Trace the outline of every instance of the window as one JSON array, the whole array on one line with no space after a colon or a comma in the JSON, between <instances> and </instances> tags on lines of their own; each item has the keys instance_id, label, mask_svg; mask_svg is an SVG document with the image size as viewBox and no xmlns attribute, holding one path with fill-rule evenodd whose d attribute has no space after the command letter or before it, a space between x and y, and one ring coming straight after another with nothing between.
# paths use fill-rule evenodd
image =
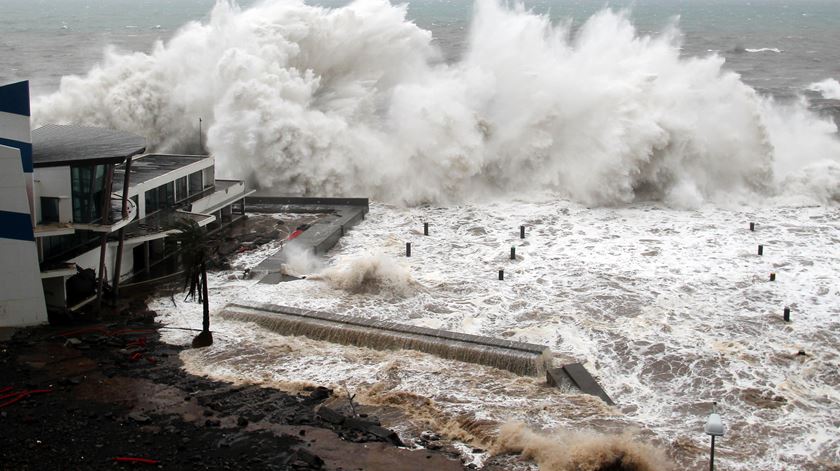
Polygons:
<instances>
[{"instance_id":1,"label":"window","mask_svg":"<svg viewBox=\"0 0 840 471\"><path fill-rule=\"evenodd\" d=\"M203 190L202 183L202 172L198 171L189 175L189 191L190 197L199 193Z\"/></svg>"},{"instance_id":2,"label":"window","mask_svg":"<svg viewBox=\"0 0 840 471\"><path fill-rule=\"evenodd\" d=\"M59 198L47 197L40 197L41 209L41 224L59 223Z\"/></svg>"},{"instance_id":3,"label":"window","mask_svg":"<svg viewBox=\"0 0 840 471\"><path fill-rule=\"evenodd\" d=\"M83 230L77 230L75 233L67 235L42 237L42 241L43 257L45 262L49 262L64 259L75 254L79 254L91 249L98 245L100 241L100 234L95 232Z\"/></svg>"},{"instance_id":4,"label":"window","mask_svg":"<svg viewBox=\"0 0 840 471\"><path fill-rule=\"evenodd\" d=\"M158 194L158 202L161 208L167 208L173 206L175 201L174 186L174 181L160 186L157 188Z\"/></svg>"},{"instance_id":5,"label":"window","mask_svg":"<svg viewBox=\"0 0 840 471\"><path fill-rule=\"evenodd\" d=\"M105 175L106 169L106 165L97 165L89 167L71 167L71 186L72 196L73 218L74 222L79 223L89 223L98 221L101 217Z\"/></svg>"},{"instance_id":6,"label":"window","mask_svg":"<svg viewBox=\"0 0 840 471\"><path fill-rule=\"evenodd\" d=\"M157 189L153 189L145 192L145 215L149 216L148 215L158 210L159 208L158 197L158 193Z\"/></svg>"},{"instance_id":7,"label":"window","mask_svg":"<svg viewBox=\"0 0 840 471\"><path fill-rule=\"evenodd\" d=\"M173 206L175 201L175 186L173 181L148 191L145 194L145 203L146 205L145 214L148 215L160 209L168 208Z\"/></svg>"},{"instance_id":8,"label":"window","mask_svg":"<svg viewBox=\"0 0 840 471\"><path fill-rule=\"evenodd\" d=\"M176 201L182 201L188 198L187 182L187 178L186 176L176 180L175 185L176 183Z\"/></svg>"}]
</instances>

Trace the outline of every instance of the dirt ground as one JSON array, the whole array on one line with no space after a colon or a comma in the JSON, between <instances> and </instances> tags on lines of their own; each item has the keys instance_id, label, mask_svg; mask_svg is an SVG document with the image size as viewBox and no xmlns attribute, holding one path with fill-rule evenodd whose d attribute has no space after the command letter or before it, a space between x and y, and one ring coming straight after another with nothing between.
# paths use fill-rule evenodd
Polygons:
<instances>
[{"instance_id":1,"label":"dirt ground","mask_svg":"<svg viewBox=\"0 0 840 471\"><path fill-rule=\"evenodd\" d=\"M91 469L177 469L424 470L442 471L468 469L449 441L412 439L405 443L392 431L380 426L377 415L395 424L395 411L356 406L355 412L334 392L321 386L293 393L256 385L239 386L189 374L183 368L178 354L185 348L160 342L158 330L169 328L155 323L155 313L147 309L144 300L149 293L138 293L105 310L87 317L76 317L67 324L19 330L11 339L0 342L0 470ZM271 216L257 215L213 237L212 246L216 267L225 267L232 255L287 236L297 225L314 221L319 215L292 216L281 222ZM506 469L505 459L484 469Z\"/></svg>"},{"instance_id":2,"label":"dirt ground","mask_svg":"<svg viewBox=\"0 0 840 471\"><path fill-rule=\"evenodd\" d=\"M0 344L0 469L14 470L131 468L142 467L165 469L288 469L447 470L464 469L460 461L450 454L423 449L413 450L399 446L399 438L383 427L372 417L348 417L341 411L318 408L334 394L325 387L295 394L256 386L235 386L188 374L180 367L179 348L159 342L156 324L116 322L69 327L45 327L18 332L11 340Z\"/></svg>"}]
</instances>

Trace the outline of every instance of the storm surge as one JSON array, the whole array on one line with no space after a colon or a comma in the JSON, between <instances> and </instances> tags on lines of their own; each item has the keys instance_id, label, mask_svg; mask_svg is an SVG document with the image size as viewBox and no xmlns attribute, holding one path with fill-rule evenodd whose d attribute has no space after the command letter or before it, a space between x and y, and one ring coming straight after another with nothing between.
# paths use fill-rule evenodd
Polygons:
<instances>
[{"instance_id":1,"label":"storm surge","mask_svg":"<svg viewBox=\"0 0 840 471\"><path fill-rule=\"evenodd\" d=\"M59 91L35 100L34 117L36 123L72 123L110 127L142 133L156 151L198 152L200 116L206 149L216 157L219 176L246 178L259 187L290 194L363 195L398 204L450 203L497 195L551 191L587 205L611 205L652 198L680 208L737 197L801 195L824 203L840 198L840 142L834 122L808 111L806 102L779 105L742 82L738 75L723 68L723 57L681 57L681 35L675 23L656 35L639 35L625 12L602 10L580 25L553 22L520 6L502 6L495 0L476 0L467 46L459 62L445 63L430 34L407 19L407 5L391 5L385 0L359 0L334 10L295 2L269 0L245 10L227 2L217 3L206 22L187 24L169 41L156 44L150 53L106 51L102 62L83 76L64 76Z\"/></svg>"}]
</instances>

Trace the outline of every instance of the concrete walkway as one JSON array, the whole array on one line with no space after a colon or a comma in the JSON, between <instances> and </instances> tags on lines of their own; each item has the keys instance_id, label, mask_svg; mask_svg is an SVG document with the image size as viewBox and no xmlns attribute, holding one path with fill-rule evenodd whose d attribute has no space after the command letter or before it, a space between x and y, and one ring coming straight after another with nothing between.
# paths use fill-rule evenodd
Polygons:
<instances>
[{"instance_id":1,"label":"concrete walkway","mask_svg":"<svg viewBox=\"0 0 840 471\"><path fill-rule=\"evenodd\" d=\"M278 283L282 281L290 281L296 278L282 275L282 267L286 260L286 251L299 249L319 256L330 250L349 229L364 219L364 215L369 212L369 202L367 198L323 198L277 197L262 196L245 198L245 212L258 213L324 213L325 215L296 238L286 243L283 249L263 261L252 270L254 274L262 277L262 283Z\"/></svg>"}]
</instances>

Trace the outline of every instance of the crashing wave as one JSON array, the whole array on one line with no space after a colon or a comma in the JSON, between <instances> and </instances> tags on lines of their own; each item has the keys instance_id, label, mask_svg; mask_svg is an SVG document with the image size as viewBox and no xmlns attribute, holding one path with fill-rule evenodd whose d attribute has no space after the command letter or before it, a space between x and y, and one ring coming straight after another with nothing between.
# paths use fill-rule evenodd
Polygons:
<instances>
[{"instance_id":1,"label":"crashing wave","mask_svg":"<svg viewBox=\"0 0 840 471\"><path fill-rule=\"evenodd\" d=\"M215 155L220 176L246 178L261 188L280 190L287 194L362 195L399 204L450 203L491 195L551 191L588 205L612 205L649 197L691 206L707 200L726 200L733 194L776 194L787 174L778 174L778 168L801 168L818 161L840 161L840 143L834 123L809 113L801 104L792 115L742 82L737 74L724 70L721 56L681 57L681 34L674 25L657 36L639 35L624 12L601 10L573 32L569 23L557 24L520 6L504 7L495 0L476 0L466 51L457 63L445 64L429 33L406 19L407 5L391 5L385 0L358 0L339 8L324 8L293 1L268 0L246 10L220 0L205 23L189 22L168 43L158 42L150 53L121 53L109 48L102 62L84 76L65 76L58 91L34 103L35 121L107 126L142 133L157 151L196 151L199 116L204 119L207 148ZM808 155L798 148L808 142Z\"/></svg>"}]
</instances>

